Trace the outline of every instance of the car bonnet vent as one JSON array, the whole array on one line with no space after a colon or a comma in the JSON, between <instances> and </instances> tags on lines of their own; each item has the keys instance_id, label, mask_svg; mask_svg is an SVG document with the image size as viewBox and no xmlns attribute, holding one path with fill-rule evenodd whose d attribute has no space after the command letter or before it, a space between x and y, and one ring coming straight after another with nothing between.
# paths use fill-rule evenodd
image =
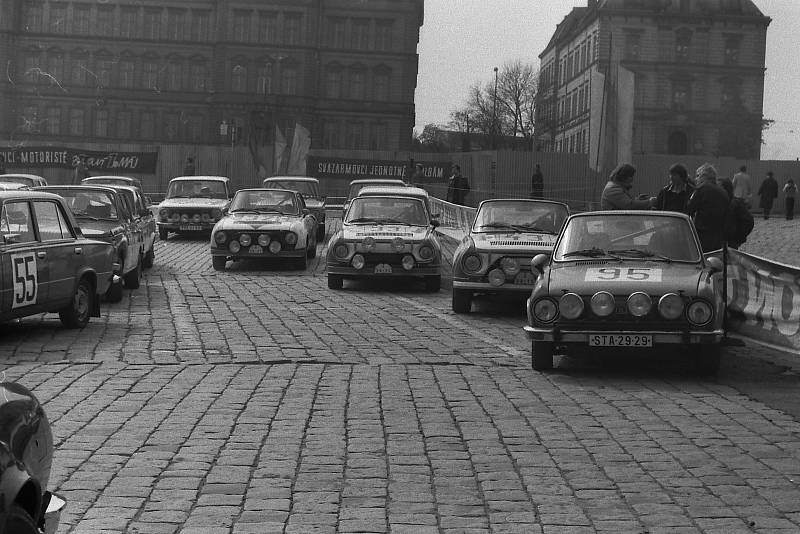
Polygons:
<instances>
[{"instance_id":1,"label":"car bonnet vent","mask_svg":"<svg viewBox=\"0 0 800 534\"><path fill-rule=\"evenodd\" d=\"M490 246L524 246L529 247L533 246L544 247L551 247L555 244L551 242L537 241L531 241L509 240L504 241L489 241Z\"/></svg>"},{"instance_id":2,"label":"car bonnet vent","mask_svg":"<svg viewBox=\"0 0 800 534\"><path fill-rule=\"evenodd\" d=\"M580 260L582 261L577 261L576 260L575 265L607 265L609 262L606 260Z\"/></svg>"},{"instance_id":3,"label":"car bonnet vent","mask_svg":"<svg viewBox=\"0 0 800 534\"><path fill-rule=\"evenodd\" d=\"M355 235L358 237L411 237L415 234L407 232L360 232Z\"/></svg>"}]
</instances>

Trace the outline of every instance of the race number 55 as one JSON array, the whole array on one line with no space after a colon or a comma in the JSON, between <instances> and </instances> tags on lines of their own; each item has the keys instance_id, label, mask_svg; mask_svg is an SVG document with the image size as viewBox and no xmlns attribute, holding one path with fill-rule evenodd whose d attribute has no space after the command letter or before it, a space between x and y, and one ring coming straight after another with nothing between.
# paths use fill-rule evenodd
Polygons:
<instances>
[{"instance_id":1,"label":"race number 55","mask_svg":"<svg viewBox=\"0 0 800 534\"><path fill-rule=\"evenodd\" d=\"M38 284L37 265L36 258L33 252L25 253L11 255L12 273L14 284L14 295L12 305L12 309L31 305L36 303L38 294Z\"/></svg>"}]
</instances>

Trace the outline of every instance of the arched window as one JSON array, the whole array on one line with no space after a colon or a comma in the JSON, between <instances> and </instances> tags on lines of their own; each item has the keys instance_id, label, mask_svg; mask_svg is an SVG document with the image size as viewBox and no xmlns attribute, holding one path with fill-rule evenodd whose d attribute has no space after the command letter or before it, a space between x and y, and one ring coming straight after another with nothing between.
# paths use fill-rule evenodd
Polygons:
<instances>
[{"instance_id":1,"label":"arched window","mask_svg":"<svg viewBox=\"0 0 800 534\"><path fill-rule=\"evenodd\" d=\"M335 63L327 65L325 77L325 93L328 98L337 99L342 97L342 85L343 79L341 66Z\"/></svg>"},{"instance_id":2,"label":"arched window","mask_svg":"<svg viewBox=\"0 0 800 534\"><path fill-rule=\"evenodd\" d=\"M113 65L113 57L111 53L105 50L100 50L96 55L94 76L97 78L90 82L90 83L105 87L109 87L111 80L111 76Z\"/></svg>"},{"instance_id":3,"label":"arched window","mask_svg":"<svg viewBox=\"0 0 800 534\"><path fill-rule=\"evenodd\" d=\"M349 76L349 98L356 100L363 100L365 97L366 73L362 66L355 66L350 69Z\"/></svg>"},{"instance_id":4,"label":"arched window","mask_svg":"<svg viewBox=\"0 0 800 534\"><path fill-rule=\"evenodd\" d=\"M208 76L209 70L207 64L208 63L206 58L199 56L191 57L190 74L190 80L191 90L201 92L206 90L208 85Z\"/></svg>"},{"instance_id":5,"label":"arched window","mask_svg":"<svg viewBox=\"0 0 800 534\"><path fill-rule=\"evenodd\" d=\"M50 77L50 83L55 84L62 84L64 76L64 55L63 51L57 48L52 48L47 51L47 73Z\"/></svg>"},{"instance_id":6,"label":"arched window","mask_svg":"<svg viewBox=\"0 0 800 534\"><path fill-rule=\"evenodd\" d=\"M291 63L287 65L283 65L281 71L281 91L283 94L292 95L297 94L298 90L298 74L297 67Z\"/></svg>"},{"instance_id":7,"label":"arched window","mask_svg":"<svg viewBox=\"0 0 800 534\"><path fill-rule=\"evenodd\" d=\"M267 58L260 58L257 73L257 85L256 90L258 94L270 94L274 92L274 66L271 59Z\"/></svg>"},{"instance_id":8,"label":"arched window","mask_svg":"<svg viewBox=\"0 0 800 534\"><path fill-rule=\"evenodd\" d=\"M373 73L373 99L379 101L389 101L390 89L391 70L385 66L378 66Z\"/></svg>"},{"instance_id":9,"label":"arched window","mask_svg":"<svg viewBox=\"0 0 800 534\"><path fill-rule=\"evenodd\" d=\"M245 60L241 58L233 58L231 65L231 90L234 92L246 92L247 88L247 68Z\"/></svg>"},{"instance_id":10,"label":"arched window","mask_svg":"<svg viewBox=\"0 0 800 534\"><path fill-rule=\"evenodd\" d=\"M123 51L120 56L118 85L122 88L133 88L135 83L135 56L129 51Z\"/></svg>"},{"instance_id":11,"label":"arched window","mask_svg":"<svg viewBox=\"0 0 800 534\"><path fill-rule=\"evenodd\" d=\"M142 84L145 88L157 90L159 87L159 76L160 62L157 56L149 55L144 57L143 62L143 75Z\"/></svg>"},{"instance_id":12,"label":"arched window","mask_svg":"<svg viewBox=\"0 0 800 534\"><path fill-rule=\"evenodd\" d=\"M167 59L165 87L168 90L179 90L183 89L183 60L178 56L172 56Z\"/></svg>"},{"instance_id":13,"label":"arched window","mask_svg":"<svg viewBox=\"0 0 800 534\"><path fill-rule=\"evenodd\" d=\"M88 64L88 52L82 49L78 49L71 52L70 82L74 85L82 86L86 84L89 69Z\"/></svg>"}]
</instances>

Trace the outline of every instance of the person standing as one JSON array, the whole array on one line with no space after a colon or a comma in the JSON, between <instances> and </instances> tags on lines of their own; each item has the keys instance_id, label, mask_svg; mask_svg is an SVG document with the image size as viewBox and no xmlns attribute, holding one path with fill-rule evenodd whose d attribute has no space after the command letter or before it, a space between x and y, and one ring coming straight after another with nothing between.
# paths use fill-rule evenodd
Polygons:
<instances>
[{"instance_id":1,"label":"person standing","mask_svg":"<svg viewBox=\"0 0 800 534\"><path fill-rule=\"evenodd\" d=\"M738 197L733 196L733 189L732 180L727 178L723 178L717 181L728 195L730 201L725 223L725 240L730 248L738 249L746 240L754 226L754 220L750 211L745 204L743 199Z\"/></svg>"},{"instance_id":2,"label":"person standing","mask_svg":"<svg viewBox=\"0 0 800 534\"><path fill-rule=\"evenodd\" d=\"M704 253L714 251L722 248L725 237L725 223L729 208L730 200L727 193L717 182L717 172L715 167L709 163L705 163L696 170L696 187L687 204L687 212L693 219L701 244Z\"/></svg>"},{"instance_id":3,"label":"person standing","mask_svg":"<svg viewBox=\"0 0 800 534\"><path fill-rule=\"evenodd\" d=\"M531 183L531 190L530 199L544 199L543 193L544 183L543 175L541 171L540 164L535 164L535 171L532 176Z\"/></svg>"},{"instance_id":4,"label":"person standing","mask_svg":"<svg viewBox=\"0 0 800 534\"><path fill-rule=\"evenodd\" d=\"M90 175L87 165L86 156L80 154L78 163L75 168L73 174L73 184L76 185L81 184L82 179L89 177Z\"/></svg>"},{"instance_id":5,"label":"person standing","mask_svg":"<svg viewBox=\"0 0 800 534\"><path fill-rule=\"evenodd\" d=\"M654 208L658 210L687 213L687 204L690 197L694 190L693 186L689 179L687 170L682 164L673 164L669 170L669 175L670 183L660 190L656 198Z\"/></svg>"},{"instance_id":6,"label":"person standing","mask_svg":"<svg viewBox=\"0 0 800 534\"><path fill-rule=\"evenodd\" d=\"M453 173L448 182L446 200L454 204L463 205L465 204L466 197L470 190L470 186L468 180L461 173L460 167L457 165L453 165Z\"/></svg>"},{"instance_id":7,"label":"person standing","mask_svg":"<svg viewBox=\"0 0 800 534\"><path fill-rule=\"evenodd\" d=\"M6 170L5 165L6 163L5 156L1 155L0 156L0 174L6 174Z\"/></svg>"},{"instance_id":8,"label":"person standing","mask_svg":"<svg viewBox=\"0 0 800 534\"><path fill-rule=\"evenodd\" d=\"M740 168L738 173L734 174L732 182L733 188L733 196L742 200L747 208L750 209L752 196L751 178L747 173L747 167L743 165Z\"/></svg>"},{"instance_id":9,"label":"person standing","mask_svg":"<svg viewBox=\"0 0 800 534\"><path fill-rule=\"evenodd\" d=\"M196 172L194 161L192 157L187 157L185 163L183 170L183 176L194 176Z\"/></svg>"},{"instance_id":10,"label":"person standing","mask_svg":"<svg viewBox=\"0 0 800 534\"><path fill-rule=\"evenodd\" d=\"M410 179L410 184L417 187L422 187L424 184L425 178L423 164L418 162L415 165L415 169Z\"/></svg>"},{"instance_id":11,"label":"person standing","mask_svg":"<svg viewBox=\"0 0 800 534\"><path fill-rule=\"evenodd\" d=\"M634 198L631 192L634 177L636 170L634 166L628 163L623 163L616 168L612 172L606 185L602 192L600 204L602 210L627 210L650 209L654 204L656 199L641 195L637 198Z\"/></svg>"},{"instance_id":12,"label":"person standing","mask_svg":"<svg viewBox=\"0 0 800 534\"><path fill-rule=\"evenodd\" d=\"M794 214L795 198L798 189L793 179L789 178L783 189L785 196L786 220L792 220Z\"/></svg>"},{"instance_id":13,"label":"person standing","mask_svg":"<svg viewBox=\"0 0 800 534\"><path fill-rule=\"evenodd\" d=\"M758 195L760 196L760 206L763 210L763 216L764 220L768 220L772 209L775 198L778 196L778 184L775 179L772 171L768 171L766 177L761 184L758 191Z\"/></svg>"}]
</instances>

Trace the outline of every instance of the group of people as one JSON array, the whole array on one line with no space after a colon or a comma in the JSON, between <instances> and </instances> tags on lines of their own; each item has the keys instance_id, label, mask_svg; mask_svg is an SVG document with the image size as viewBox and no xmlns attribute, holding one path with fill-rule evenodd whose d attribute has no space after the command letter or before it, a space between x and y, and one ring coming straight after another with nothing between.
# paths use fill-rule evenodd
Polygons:
<instances>
[{"instance_id":1,"label":"group of people","mask_svg":"<svg viewBox=\"0 0 800 534\"><path fill-rule=\"evenodd\" d=\"M774 201L778 196L779 192L779 185L772 171L768 171L766 177L761 183L757 193L760 197L759 207L763 210L763 216L765 220L769 218L773 207ZM751 179L747 172L746 166L742 166L737 174L735 174L732 181L734 190L734 196L742 200L749 210L751 204L752 192ZM792 220L794 213L795 197L798 189L793 179L789 178L782 188L785 195L785 214L787 220Z\"/></svg>"}]
</instances>

